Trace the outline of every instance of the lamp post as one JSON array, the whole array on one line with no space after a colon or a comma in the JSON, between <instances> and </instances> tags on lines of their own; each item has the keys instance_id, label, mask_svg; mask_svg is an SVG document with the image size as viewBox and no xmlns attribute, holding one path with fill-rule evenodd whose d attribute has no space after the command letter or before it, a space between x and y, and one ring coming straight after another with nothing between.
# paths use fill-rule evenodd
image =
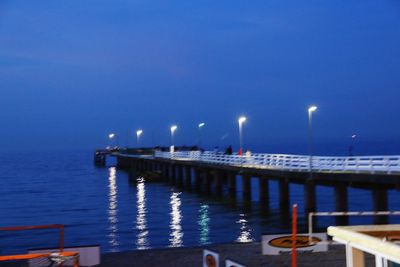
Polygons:
<instances>
[{"instance_id":1,"label":"lamp post","mask_svg":"<svg viewBox=\"0 0 400 267\"><path fill-rule=\"evenodd\" d=\"M177 129L177 127L178 126L174 125L170 127L171 135L171 152L174 152L174 134Z\"/></svg>"},{"instance_id":2,"label":"lamp post","mask_svg":"<svg viewBox=\"0 0 400 267\"><path fill-rule=\"evenodd\" d=\"M138 148L140 144L140 136L142 135L143 131L140 129L136 131L137 143Z\"/></svg>"},{"instance_id":3,"label":"lamp post","mask_svg":"<svg viewBox=\"0 0 400 267\"><path fill-rule=\"evenodd\" d=\"M112 133L111 132L108 136L110 141L110 148L112 148L112 146L114 138L116 138L116 134Z\"/></svg>"},{"instance_id":4,"label":"lamp post","mask_svg":"<svg viewBox=\"0 0 400 267\"><path fill-rule=\"evenodd\" d=\"M239 150L238 154L241 155L243 154L243 124L246 120L246 117L242 116L238 119L239 131Z\"/></svg>"},{"instance_id":5,"label":"lamp post","mask_svg":"<svg viewBox=\"0 0 400 267\"><path fill-rule=\"evenodd\" d=\"M201 138L202 140L201 136L202 138L201 134L201 130L205 125L205 123L204 122L200 123L198 125L198 145L200 150L201 144Z\"/></svg>"},{"instance_id":6,"label":"lamp post","mask_svg":"<svg viewBox=\"0 0 400 267\"><path fill-rule=\"evenodd\" d=\"M312 178L312 163L313 147L313 143L312 124L312 114L317 110L317 106L310 106L308 109L308 120L309 144L309 164L310 178Z\"/></svg>"},{"instance_id":7,"label":"lamp post","mask_svg":"<svg viewBox=\"0 0 400 267\"><path fill-rule=\"evenodd\" d=\"M357 136L358 135L354 134L351 136L351 143L349 147L349 156L353 156L353 152L355 139Z\"/></svg>"}]
</instances>

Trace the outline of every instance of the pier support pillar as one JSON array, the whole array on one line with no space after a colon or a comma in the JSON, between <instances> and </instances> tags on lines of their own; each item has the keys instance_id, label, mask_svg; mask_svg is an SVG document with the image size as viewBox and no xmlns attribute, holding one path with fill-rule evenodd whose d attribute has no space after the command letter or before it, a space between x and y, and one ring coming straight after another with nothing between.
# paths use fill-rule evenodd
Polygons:
<instances>
[{"instance_id":1,"label":"pier support pillar","mask_svg":"<svg viewBox=\"0 0 400 267\"><path fill-rule=\"evenodd\" d=\"M244 174L243 176L242 174L243 192L243 199L247 204L251 203L251 177L250 175Z\"/></svg>"},{"instance_id":2,"label":"pier support pillar","mask_svg":"<svg viewBox=\"0 0 400 267\"><path fill-rule=\"evenodd\" d=\"M236 198L236 173L234 172L229 172L227 173L228 179L228 194L230 198Z\"/></svg>"},{"instance_id":3,"label":"pier support pillar","mask_svg":"<svg viewBox=\"0 0 400 267\"><path fill-rule=\"evenodd\" d=\"M147 171L148 169L148 165L147 167L148 163L147 160L143 160L143 171Z\"/></svg>"},{"instance_id":4,"label":"pier support pillar","mask_svg":"<svg viewBox=\"0 0 400 267\"><path fill-rule=\"evenodd\" d=\"M259 177L259 198L261 213L268 213L269 209L269 180L265 177Z\"/></svg>"},{"instance_id":5,"label":"pier support pillar","mask_svg":"<svg viewBox=\"0 0 400 267\"><path fill-rule=\"evenodd\" d=\"M339 184L334 187L335 201L335 210L341 212L347 212L348 210L348 193L347 186L344 184ZM335 217L336 223L336 225L348 225L349 220L349 216L337 216Z\"/></svg>"},{"instance_id":6,"label":"pier support pillar","mask_svg":"<svg viewBox=\"0 0 400 267\"><path fill-rule=\"evenodd\" d=\"M191 172L191 168L190 166L186 166L185 171L185 189L190 190L191 190L192 181Z\"/></svg>"},{"instance_id":7,"label":"pier support pillar","mask_svg":"<svg viewBox=\"0 0 400 267\"><path fill-rule=\"evenodd\" d=\"M176 165L172 164L171 165L171 169L170 178L169 180L172 185L174 185L176 182Z\"/></svg>"},{"instance_id":8,"label":"pier support pillar","mask_svg":"<svg viewBox=\"0 0 400 267\"><path fill-rule=\"evenodd\" d=\"M279 180L279 189L280 209L285 213L289 212L289 205L290 201L289 190L289 183L287 179L282 178L282 179Z\"/></svg>"},{"instance_id":9,"label":"pier support pillar","mask_svg":"<svg viewBox=\"0 0 400 267\"><path fill-rule=\"evenodd\" d=\"M178 165L177 168L177 186L180 188L184 187L183 186L183 167L182 165Z\"/></svg>"},{"instance_id":10,"label":"pier support pillar","mask_svg":"<svg viewBox=\"0 0 400 267\"><path fill-rule=\"evenodd\" d=\"M308 217L308 213L317 211L316 210L316 187L314 181L310 180L304 184L304 194L305 212Z\"/></svg>"},{"instance_id":11,"label":"pier support pillar","mask_svg":"<svg viewBox=\"0 0 400 267\"><path fill-rule=\"evenodd\" d=\"M145 169L145 164L144 160L140 160L140 171L144 171Z\"/></svg>"},{"instance_id":12,"label":"pier support pillar","mask_svg":"<svg viewBox=\"0 0 400 267\"><path fill-rule=\"evenodd\" d=\"M280 217L280 221L283 227L288 227L291 225L290 218L290 207L289 209L290 203L290 195L289 180L286 178L280 178L278 183L279 187L279 197Z\"/></svg>"},{"instance_id":13,"label":"pier support pillar","mask_svg":"<svg viewBox=\"0 0 400 267\"><path fill-rule=\"evenodd\" d=\"M169 165L165 163L162 163L163 178L165 182L168 182L169 173L169 169L168 167Z\"/></svg>"},{"instance_id":14,"label":"pier support pillar","mask_svg":"<svg viewBox=\"0 0 400 267\"><path fill-rule=\"evenodd\" d=\"M373 205L374 211L387 211L388 209L388 204L387 189L385 188L374 188L372 192L373 196ZM388 216L376 216L374 219L374 224L387 224L388 222Z\"/></svg>"},{"instance_id":15,"label":"pier support pillar","mask_svg":"<svg viewBox=\"0 0 400 267\"><path fill-rule=\"evenodd\" d=\"M222 196L223 191L222 188L223 173L220 171L216 170L214 171L215 185L215 189L216 195L221 196Z\"/></svg>"},{"instance_id":16,"label":"pier support pillar","mask_svg":"<svg viewBox=\"0 0 400 267\"><path fill-rule=\"evenodd\" d=\"M201 193L202 189L202 171L201 173L200 169L195 169L195 188L197 193Z\"/></svg>"},{"instance_id":17,"label":"pier support pillar","mask_svg":"<svg viewBox=\"0 0 400 267\"><path fill-rule=\"evenodd\" d=\"M135 166L136 164L136 169L137 171L141 171L141 164L140 166L141 161L140 160L136 160Z\"/></svg>"},{"instance_id":18,"label":"pier support pillar","mask_svg":"<svg viewBox=\"0 0 400 267\"><path fill-rule=\"evenodd\" d=\"M204 185L204 193L208 195L211 195L212 190L211 189L212 180L213 178L211 172L208 170L207 170L203 173L205 174Z\"/></svg>"},{"instance_id":19,"label":"pier support pillar","mask_svg":"<svg viewBox=\"0 0 400 267\"><path fill-rule=\"evenodd\" d=\"M143 171L141 172L145 171L145 161L144 160L140 160L140 171Z\"/></svg>"},{"instance_id":20,"label":"pier support pillar","mask_svg":"<svg viewBox=\"0 0 400 267\"><path fill-rule=\"evenodd\" d=\"M152 172L156 170L156 162L155 161L151 161L149 162L150 166L150 169Z\"/></svg>"}]
</instances>

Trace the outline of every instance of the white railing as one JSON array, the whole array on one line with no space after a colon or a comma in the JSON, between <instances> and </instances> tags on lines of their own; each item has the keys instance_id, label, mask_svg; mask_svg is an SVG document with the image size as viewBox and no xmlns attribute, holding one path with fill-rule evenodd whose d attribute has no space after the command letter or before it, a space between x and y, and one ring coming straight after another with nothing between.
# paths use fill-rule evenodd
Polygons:
<instances>
[{"instance_id":1,"label":"white railing","mask_svg":"<svg viewBox=\"0 0 400 267\"><path fill-rule=\"evenodd\" d=\"M398 174L400 171L400 156L371 156L349 157L331 157L313 156L311 165L309 156L299 155L277 154L266 154L256 153L249 155L229 155L208 151L203 152L197 151L191 151L167 152L155 151L155 158L164 158L177 160L198 161L207 163L237 166L252 168L268 169L292 171L310 171L310 169L315 172L330 172L375 173Z\"/></svg>"}]
</instances>

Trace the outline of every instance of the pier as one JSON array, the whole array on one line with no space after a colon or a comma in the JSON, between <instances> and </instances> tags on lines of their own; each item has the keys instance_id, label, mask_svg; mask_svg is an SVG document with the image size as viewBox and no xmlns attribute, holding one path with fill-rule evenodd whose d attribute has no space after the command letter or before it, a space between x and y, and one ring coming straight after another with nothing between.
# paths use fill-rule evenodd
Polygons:
<instances>
[{"instance_id":1,"label":"pier","mask_svg":"<svg viewBox=\"0 0 400 267\"><path fill-rule=\"evenodd\" d=\"M204 152L194 151L163 152L158 150L147 149L126 151L121 150L108 154L117 158L117 167L135 172L151 171L160 173L164 182L174 185L185 190L191 190L201 194L223 197L235 198L237 194L237 177L241 177L243 202L247 205L251 205L252 196L251 179L257 179L259 184L259 198L260 206L263 212L268 212L270 199L269 192L269 183L272 179L278 182L279 194L279 204L282 211L289 211L290 197L289 187L291 183L304 185L304 213L315 212L317 209L317 193L316 186L320 185L334 187L334 203L335 211L348 211L348 187L352 187L370 190L374 211L388 211L388 203L387 190L400 188L400 156L343 157L327 157L313 156L311 161L309 156L274 154L228 155L209 151ZM375 223L387 223L387 217L375 217ZM347 218L338 217L336 223L347 224Z\"/></svg>"}]
</instances>

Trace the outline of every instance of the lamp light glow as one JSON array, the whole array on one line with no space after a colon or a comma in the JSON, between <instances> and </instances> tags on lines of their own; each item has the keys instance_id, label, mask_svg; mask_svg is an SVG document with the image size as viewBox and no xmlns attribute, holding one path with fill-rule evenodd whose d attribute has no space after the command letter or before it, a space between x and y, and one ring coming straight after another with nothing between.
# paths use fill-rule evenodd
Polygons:
<instances>
[{"instance_id":1,"label":"lamp light glow","mask_svg":"<svg viewBox=\"0 0 400 267\"><path fill-rule=\"evenodd\" d=\"M241 124L245 122L247 118L243 116L238 119L238 123Z\"/></svg>"},{"instance_id":2,"label":"lamp light glow","mask_svg":"<svg viewBox=\"0 0 400 267\"><path fill-rule=\"evenodd\" d=\"M308 108L308 111L309 113L314 112L317 110L317 106L313 106L315 105L311 106Z\"/></svg>"}]
</instances>

